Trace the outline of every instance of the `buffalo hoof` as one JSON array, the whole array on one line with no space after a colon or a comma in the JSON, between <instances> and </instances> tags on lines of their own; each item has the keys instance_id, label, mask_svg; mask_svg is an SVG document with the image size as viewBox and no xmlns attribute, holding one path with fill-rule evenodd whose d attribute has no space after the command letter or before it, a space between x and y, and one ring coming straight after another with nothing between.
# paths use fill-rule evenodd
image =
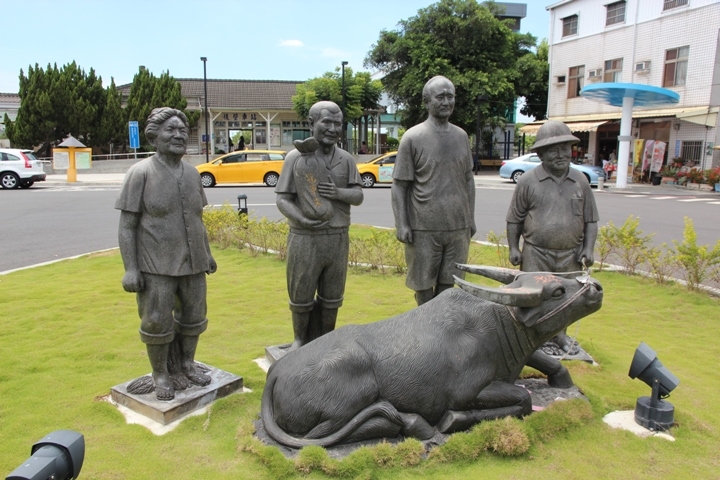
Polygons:
<instances>
[{"instance_id":1,"label":"buffalo hoof","mask_svg":"<svg viewBox=\"0 0 720 480\"><path fill-rule=\"evenodd\" d=\"M401 431L401 434L407 437L411 437L423 440L431 439L437 432L424 418L416 414L405 414L401 413L400 415L403 421L403 427Z\"/></svg>"},{"instance_id":2,"label":"buffalo hoof","mask_svg":"<svg viewBox=\"0 0 720 480\"><path fill-rule=\"evenodd\" d=\"M552 375L548 375L548 385L554 388L568 389L573 387L574 383L569 372L566 367L562 366L558 373Z\"/></svg>"},{"instance_id":3,"label":"buffalo hoof","mask_svg":"<svg viewBox=\"0 0 720 480\"><path fill-rule=\"evenodd\" d=\"M440 433L451 433L468 429L469 427L478 422L471 413L459 411L448 411L442 418L438 424L437 428Z\"/></svg>"}]
</instances>

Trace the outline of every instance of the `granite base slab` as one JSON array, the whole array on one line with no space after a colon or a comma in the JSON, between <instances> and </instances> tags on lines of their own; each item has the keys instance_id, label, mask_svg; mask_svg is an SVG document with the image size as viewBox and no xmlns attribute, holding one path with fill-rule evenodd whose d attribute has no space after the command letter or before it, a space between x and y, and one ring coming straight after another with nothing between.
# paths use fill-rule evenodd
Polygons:
<instances>
[{"instance_id":1,"label":"granite base slab","mask_svg":"<svg viewBox=\"0 0 720 480\"><path fill-rule=\"evenodd\" d=\"M265 356L268 361L271 365L281 358L286 355L287 351L291 345L290 343L286 344L271 346L265 348Z\"/></svg>"},{"instance_id":2,"label":"granite base slab","mask_svg":"<svg viewBox=\"0 0 720 480\"><path fill-rule=\"evenodd\" d=\"M134 379L115 386L111 388L111 396L113 401L153 420L161 424L166 425L185 416L194 411L212 403L216 400L241 390L243 386L243 378L228 372L206 365L209 370L207 373L212 379L210 384L203 387L192 385L188 389L176 391L175 399L168 401L157 400L154 392L143 394L132 394L127 391L127 387Z\"/></svg>"}]
</instances>

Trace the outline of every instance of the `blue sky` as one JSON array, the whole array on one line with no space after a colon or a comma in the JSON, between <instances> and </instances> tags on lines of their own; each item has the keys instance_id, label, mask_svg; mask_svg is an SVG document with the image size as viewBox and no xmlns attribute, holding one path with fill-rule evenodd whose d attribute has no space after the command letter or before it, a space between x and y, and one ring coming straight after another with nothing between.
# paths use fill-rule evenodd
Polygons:
<instances>
[{"instance_id":1,"label":"blue sky","mask_svg":"<svg viewBox=\"0 0 720 480\"><path fill-rule=\"evenodd\" d=\"M44 69L50 62L60 66L75 61L87 72L92 66L107 87L112 76L117 85L130 83L139 66L144 64L155 76L167 70L176 78L203 78L203 67L200 57L207 57L207 76L213 79L245 79L306 80L333 70L345 59L354 70L363 70L363 60L383 29L394 29L399 21L415 15L418 10L433 4L435 0L366 0L362 1L288 0L208 0L200 1L178 0L0 0L2 18L22 21L22 27L10 30L0 44L0 93L18 92L18 76L21 68L27 75L28 66L38 64ZM521 31L531 33L539 38L547 38L549 15L545 8L552 1L526 0L528 15L522 22Z\"/></svg>"}]
</instances>

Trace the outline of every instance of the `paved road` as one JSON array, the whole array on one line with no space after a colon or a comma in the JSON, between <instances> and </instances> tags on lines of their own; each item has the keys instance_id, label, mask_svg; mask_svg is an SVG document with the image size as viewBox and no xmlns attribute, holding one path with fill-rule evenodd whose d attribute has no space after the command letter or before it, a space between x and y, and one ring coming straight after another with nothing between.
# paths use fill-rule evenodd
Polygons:
<instances>
[{"instance_id":1,"label":"paved road","mask_svg":"<svg viewBox=\"0 0 720 480\"><path fill-rule=\"evenodd\" d=\"M68 185L59 177L25 190L0 190L0 267L0 272L117 246L117 229L119 214L113 207L122 176L81 175L79 185ZM720 194L706 194L667 187L636 186L621 193L595 192L602 224L612 221L618 226L631 214L641 217L640 227L646 234L654 233L653 242L657 245L682 239L683 216L693 218L700 244L714 245L720 237ZM488 232L504 233L505 228L504 218L514 189L513 184L494 175L477 176L476 219L478 226L477 239L485 240ZM226 202L236 207L238 193L247 194L249 207L257 216L272 219L283 218L275 206L275 195L270 187L246 186L220 186L205 190L210 204L220 205ZM393 228L393 218L390 206L390 188L384 185L364 190L365 198L363 205L352 209L353 222Z\"/></svg>"}]
</instances>

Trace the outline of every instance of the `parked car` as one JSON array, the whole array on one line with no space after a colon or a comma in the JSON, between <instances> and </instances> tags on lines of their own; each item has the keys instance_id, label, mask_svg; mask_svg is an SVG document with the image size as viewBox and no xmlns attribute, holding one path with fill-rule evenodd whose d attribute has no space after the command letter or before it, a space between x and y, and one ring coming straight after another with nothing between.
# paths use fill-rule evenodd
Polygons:
<instances>
[{"instance_id":1,"label":"parked car","mask_svg":"<svg viewBox=\"0 0 720 480\"><path fill-rule=\"evenodd\" d=\"M0 148L0 185L3 189L30 188L37 181L46 181L46 175L41 161L37 159L31 150Z\"/></svg>"},{"instance_id":2,"label":"parked car","mask_svg":"<svg viewBox=\"0 0 720 480\"><path fill-rule=\"evenodd\" d=\"M397 151L392 151L377 157L365 163L357 165L362 181L362 186L366 188L372 187L376 183L392 183L392 174L394 167Z\"/></svg>"},{"instance_id":3,"label":"parked car","mask_svg":"<svg viewBox=\"0 0 720 480\"><path fill-rule=\"evenodd\" d=\"M509 160L503 161L500 168L499 173L500 177L510 179L516 184L522 174L540 165L542 161L536 153L531 153ZM571 162L570 166L584 174L590 185L597 185L600 178L606 179L604 170L601 167L583 164L577 164Z\"/></svg>"},{"instance_id":4,"label":"parked car","mask_svg":"<svg viewBox=\"0 0 720 480\"><path fill-rule=\"evenodd\" d=\"M201 177L203 187L211 187L223 183L263 183L270 187L275 187L278 182L286 152L278 150L243 150L226 154L208 163L201 164L196 167Z\"/></svg>"}]
</instances>

